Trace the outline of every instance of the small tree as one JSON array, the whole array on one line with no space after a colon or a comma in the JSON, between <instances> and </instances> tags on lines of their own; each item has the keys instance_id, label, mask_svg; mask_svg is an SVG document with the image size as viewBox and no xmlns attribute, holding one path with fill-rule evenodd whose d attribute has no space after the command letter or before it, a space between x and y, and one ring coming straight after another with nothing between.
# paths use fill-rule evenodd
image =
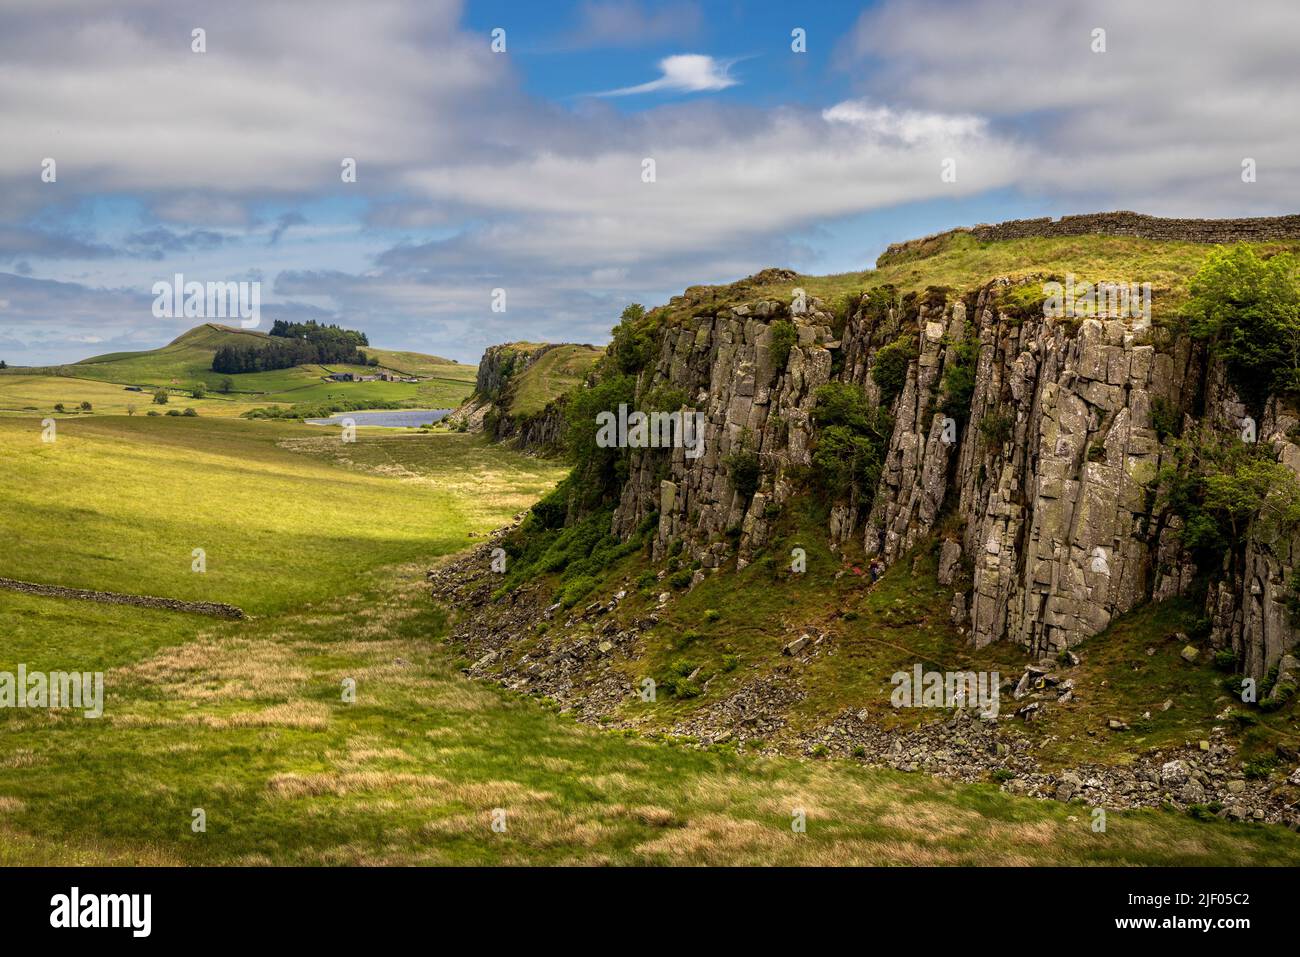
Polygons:
<instances>
[{"instance_id":1,"label":"small tree","mask_svg":"<svg viewBox=\"0 0 1300 957\"><path fill-rule=\"evenodd\" d=\"M59 413L63 413L65 411L65 407L63 403L56 403L54 407L54 411Z\"/></svg>"},{"instance_id":2,"label":"small tree","mask_svg":"<svg viewBox=\"0 0 1300 957\"><path fill-rule=\"evenodd\" d=\"M153 395L153 401L155 404L164 405L168 403L169 399L168 392L162 388L158 388Z\"/></svg>"},{"instance_id":3,"label":"small tree","mask_svg":"<svg viewBox=\"0 0 1300 957\"><path fill-rule=\"evenodd\" d=\"M230 394L233 390L234 384L232 379L228 377L224 377L221 383L220 390L223 394Z\"/></svg>"},{"instance_id":4,"label":"small tree","mask_svg":"<svg viewBox=\"0 0 1300 957\"><path fill-rule=\"evenodd\" d=\"M206 395L206 385L200 382L196 384L192 390L192 395L194 399L203 399Z\"/></svg>"},{"instance_id":5,"label":"small tree","mask_svg":"<svg viewBox=\"0 0 1300 957\"><path fill-rule=\"evenodd\" d=\"M1259 408L1268 392L1296 389L1300 357L1300 266L1291 254L1281 253L1266 259L1260 258L1251 246L1245 244L1212 250L1190 285L1190 297L1183 311L1192 337L1208 342L1211 353L1225 362L1233 383L1250 403Z\"/></svg>"},{"instance_id":6,"label":"small tree","mask_svg":"<svg viewBox=\"0 0 1300 957\"><path fill-rule=\"evenodd\" d=\"M83 411L88 412L92 411L92 404L88 401L82 401L80 404L80 409Z\"/></svg>"},{"instance_id":7,"label":"small tree","mask_svg":"<svg viewBox=\"0 0 1300 957\"><path fill-rule=\"evenodd\" d=\"M134 404L128 404L126 407L126 411L128 416L135 416L137 409Z\"/></svg>"}]
</instances>

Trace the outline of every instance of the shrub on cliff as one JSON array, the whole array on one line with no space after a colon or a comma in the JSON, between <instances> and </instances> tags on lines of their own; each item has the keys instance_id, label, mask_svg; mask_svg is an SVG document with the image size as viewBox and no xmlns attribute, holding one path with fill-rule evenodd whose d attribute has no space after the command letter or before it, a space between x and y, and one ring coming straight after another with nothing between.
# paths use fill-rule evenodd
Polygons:
<instances>
[{"instance_id":1,"label":"shrub on cliff","mask_svg":"<svg viewBox=\"0 0 1300 957\"><path fill-rule=\"evenodd\" d=\"M1190 285L1190 297L1182 312L1192 337L1207 342L1211 353L1225 362L1231 380L1248 403L1258 410L1270 392L1296 390L1300 381L1300 272L1296 259L1288 253L1262 259L1250 245L1242 244L1212 250Z\"/></svg>"},{"instance_id":2,"label":"shrub on cliff","mask_svg":"<svg viewBox=\"0 0 1300 957\"><path fill-rule=\"evenodd\" d=\"M1160 489L1158 506L1182 517L1181 541L1202 569L1219 566L1225 553L1240 547L1252 531L1268 534L1289 533L1300 525L1300 486L1289 468L1275 460L1273 448L1266 444L1252 444L1216 438L1206 428L1205 433L1171 441L1173 456L1157 475Z\"/></svg>"},{"instance_id":3,"label":"shrub on cliff","mask_svg":"<svg viewBox=\"0 0 1300 957\"><path fill-rule=\"evenodd\" d=\"M745 430L738 445L723 461L735 490L746 502L753 497L759 486L761 479L761 465L759 456L752 446L752 437L749 430Z\"/></svg>"},{"instance_id":4,"label":"shrub on cliff","mask_svg":"<svg viewBox=\"0 0 1300 957\"><path fill-rule=\"evenodd\" d=\"M812 459L814 483L833 498L851 498L865 506L869 504L879 480L884 455L892 429L892 421L885 409L870 406L860 388L845 382L831 382L818 388L813 416L818 428Z\"/></svg>"},{"instance_id":5,"label":"shrub on cliff","mask_svg":"<svg viewBox=\"0 0 1300 957\"><path fill-rule=\"evenodd\" d=\"M622 311L619 324L611 330L612 337L606 353L616 372L634 375L640 372L654 356L658 346L657 335L657 325L641 304L632 303Z\"/></svg>"},{"instance_id":6,"label":"shrub on cliff","mask_svg":"<svg viewBox=\"0 0 1300 957\"><path fill-rule=\"evenodd\" d=\"M771 329L772 335L770 353L773 369L778 375L785 370L792 348L797 340L797 330L792 322L783 319L772 322Z\"/></svg>"},{"instance_id":7,"label":"shrub on cliff","mask_svg":"<svg viewBox=\"0 0 1300 957\"><path fill-rule=\"evenodd\" d=\"M977 338L969 337L957 343L954 348L955 360L947 365L942 378L943 399L939 407L942 413L962 424L969 419L976 378L979 343Z\"/></svg>"},{"instance_id":8,"label":"shrub on cliff","mask_svg":"<svg viewBox=\"0 0 1300 957\"><path fill-rule=\"evenodd\" d=\"M597 415L607 411L617 415L618 405L625 404L631 409L635 398L635 380L631 375L619 374L605 379L589 389L581 389L573 393L566 409L565 448L575 466L574 472L586 493L580 506L590 505L617 494L627 471L627 449L601 448L596 441L598 432Z\"/></svg>"},{"instance_id":9,"label":"shrub on cliff","mask_svg":"<svg viewBox=\"0 0 1300 957\"><path fill-rule=\"evenodd\" d=\"M917 354L912 335L905 333L877 351L872 371L872 379L881 389L880 406L889 407L901 392L906 382L908 367Z\"/></svg>"}]
</instances>

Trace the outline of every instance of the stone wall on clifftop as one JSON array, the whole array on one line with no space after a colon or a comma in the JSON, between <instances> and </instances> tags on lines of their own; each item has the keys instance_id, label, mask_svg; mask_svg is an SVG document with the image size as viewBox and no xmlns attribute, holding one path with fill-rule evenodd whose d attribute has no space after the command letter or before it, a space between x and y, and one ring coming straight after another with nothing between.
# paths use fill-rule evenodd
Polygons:
<instances>
[{"instance_id":1,"label":"stone wall on clifftop","mask_svg":"<svg viewBox=\"0 0 1300 957\"><path fill-rule=\"evenodd\" d=\"M1048 217L963 227L930 236L890 245L877 261L879 267L934 247L946 237L963 234L984 241L1088 235L1108 235L1202 243L1256 242L1300 238L1300 215L1230 219L1184 219L1155 217L1128 211L1065 216L1055 219Z\"/></svg>"}]
</instances>

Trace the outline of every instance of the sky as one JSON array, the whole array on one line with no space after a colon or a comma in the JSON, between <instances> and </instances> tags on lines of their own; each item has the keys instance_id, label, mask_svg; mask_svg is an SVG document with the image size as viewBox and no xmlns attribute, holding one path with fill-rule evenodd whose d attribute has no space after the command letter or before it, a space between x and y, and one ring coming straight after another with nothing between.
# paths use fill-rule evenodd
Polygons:
<instances>
[{"instance_id":1,"label":"sky","mask_svg":"<svg viewBox=\"0 0 1300 957\"><path fill-rule=\"evenodd\" d=\"M1229 4L1199 0L880 0L876 3L631 0L508 3L443 0L227 0L219 5L175 0L25 0L0 0L0 358L12 365L60 364L101 353L159 347L202 320L154 316L155 282L260 282L262 322L314 319L364 330L373 344L476 362L486 345L515 340L604 343L626 303L659 304L691 284L729 282L772 265L820 273L868 269L888 243L978 222L1121 209L1180 217L1300 213L1300 70L1295 69L1300 5L1290 0Z\"/></svg>"}]
</instances>

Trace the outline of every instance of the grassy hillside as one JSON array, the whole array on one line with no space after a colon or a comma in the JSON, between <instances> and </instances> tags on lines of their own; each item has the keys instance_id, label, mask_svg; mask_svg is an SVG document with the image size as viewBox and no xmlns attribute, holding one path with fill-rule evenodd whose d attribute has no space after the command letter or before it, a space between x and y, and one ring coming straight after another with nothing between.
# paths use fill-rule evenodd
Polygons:
<instances>
[{"instance_id":1,"label":"grassy hillside","mask_svg":"<svg viewBox=\"0 0 1300 957\"><path fill-rule=\"evenodd\" d=\"M604 353L604 349L586 345L564 344L548 350L522 373L512 378L510 385L511 400L508 411L511 416L524 417L539 412L551 401L581 384L597 361Z\"/></svg>"},{"instance_id":2,"label":"grassy hillside","mask_svg":"<svg viewBox=\"0 0 1300 957\"><path fill-rule=\"evenodd\" d=\"M1074 273L1077 282L1151 282L1152 308L1154 318L1172 315L1185 298L1187 282L1214 246L1203 244L1100 235L991 241L980 241L964 233L941 239L922 253L874 269L822 276L801 275L793 281L751 283L743 281L727 286L694 286L692 299L721 303L736 303L764 297L790 299L796 286L838 308L845 297L885 283L894 284L901 293L923 291L930 286L949 287L963 293L998 277L1019 278ZM1262 254L1280 251L1300 253L1300 241L1255 244ZM685 299L664 310L671 317L697 308Z\"/></svg>"},{"instance_id":3,"label":"grassy hillside","mask_svg":"<svg viewBox=\"0 0 1300 957\"><path fill-rule=\"evenodd\" d=\"M75 374L107 381L157 386L188 384L198 381L210 381L214 389L222 377L211 371L211 363L217 350L226 345L239 345L266 340L270 337L265 333L208 323L186 331L167 345L155 350L112 353L89 358L73 365Z\"/></svg>"},{"instance_id":4,"label":"grassy hillside","mask_svg":"<svg viewBox=\"0 0 1300 957\"><path fill-rule=\"evenodd\" d=\"M344 447L336 435L311 426L268 422L135 416L63 420L55 443L42 443L38 421L0 418L0 481L7 490L7 506L0 515L0 536L9 543L0 559L0 576L78 587L235 603L256 614L340 591L361 569L463 546L468 531L486 531L500 514L485 520L472 498L441 487L338 468L281 447L286 441ZM505 450L472 447L459 436L413 436L452 472L480 473L486 486L524 474ZM191 551L198 547L207 551L207 574L191 572ZM389 514L377 521L376 502ZM530 500L524 495L511 504L520 508Z\"/></svg>"},{"instance_id":5,"label":"grassy hillside","mask_svg":"<svg viewBox=\"0 0 1300 957\"><path fill-rule=\"evenodd\" d=\"M206 404L188 400L202 414L238 414L253 405L284 404L316 404L334 401L397 403L410 407L454 408L473 390L476 368L433 355L366 348L380 363L379 368L422 378L421 382L328 382L324 377L333 372L376 373L377 368L343 365L308 365L263 372L226 375L211 371L212 358L220 347L267 340L265 333L208 323L187 331L167 345L156 350L110 353L60 367L10 370L10 375L0 376L0 411L45 411L56 402L90 401L97 411L123 413L129 403L147 406L151 398L122 391L126 385L173 389L179 396L202 383L209 393ZM227 379L231 384L230 392L217 394ZM49 384L36 381L40 377L52 380Z\"/></svg>"},{"instance_id":6,"label":"grassy hillside","mask_svg":"<svg viewBox=\"0 0 1300 957\"><path fill-rule=\"evenodd\" d=\"M1284 830L1196 820L1164 812L1112 813L1102 835L1075 806L1012 797L989 785L956 785L834 761L811 761L696 749L582 727L537 702L466 680L445 637L449 626L423 584L424 562L501 523L552 485L561 470L462 435L363 435L349 447L302 426L262 422L120 418L68 422L54 447L40 446L32 420L0 421L2 487L16 493L3 513L3 539L20 547L0 553L0 574L240 602L256 615L238 623L0 592L0 608L8 625L0 666L106 668L107 710L97 722L64 711L0 710L0 863L280 863L1053 864L1300 864L1300 837ZM208 546L207 576L189 572L189 550ZM190 830L195 807L206 813L206 833ZM356 681L356 703L342 701L343 679ZM796 810L807 815L806 834L789 826ZM506 812L504 833L491 828L495 808Z\"/></svg>"}]
</instances>

